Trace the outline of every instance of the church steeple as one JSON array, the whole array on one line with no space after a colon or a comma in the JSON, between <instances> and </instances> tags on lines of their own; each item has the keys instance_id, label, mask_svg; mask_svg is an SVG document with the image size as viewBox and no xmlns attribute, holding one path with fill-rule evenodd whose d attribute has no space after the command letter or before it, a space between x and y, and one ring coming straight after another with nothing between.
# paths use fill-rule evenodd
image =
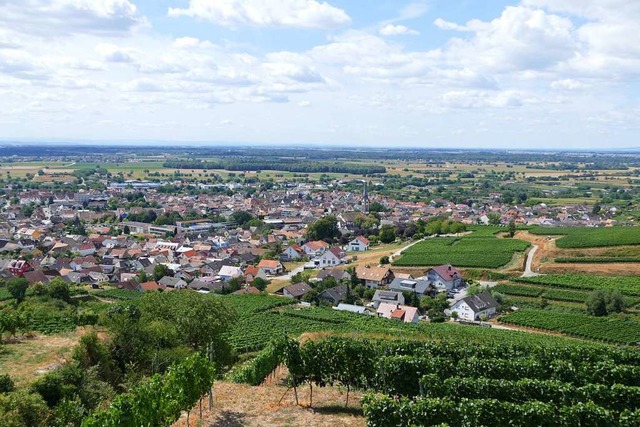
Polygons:
<instances>
[{"instance_id":1,"label":"church steeple","mask_svg":"<svg viewBox=\"0 0 640 427\"><path fill-rule=\"evenodd\" d=\"M369 212L369 205L368 188L368 184L366 180L363 180L364 185L363 196L363 201L364 211L367 215Z\"/></svg>"}]
</instances>

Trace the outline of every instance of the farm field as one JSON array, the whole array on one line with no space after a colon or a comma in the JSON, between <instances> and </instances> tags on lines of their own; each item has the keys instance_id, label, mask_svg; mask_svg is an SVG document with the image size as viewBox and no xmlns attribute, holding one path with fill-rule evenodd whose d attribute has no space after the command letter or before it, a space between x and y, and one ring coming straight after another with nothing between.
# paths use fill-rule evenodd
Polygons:
<instances>
[{"instance_id":1,"label":"farm field","mask_svg":"<svg viewBox=\"0 0 640 427\"><path fill-rule=\"evenodd\" d=\"M285 341L281 344L274 343L254 366L260 373L257 383L282 363L298 378L297 387L301 389L323 388L327 385L346 387L347 391L357 389L366 391L361 402L367 425L377 427L401 425L432 426L448 423L464 426L487 425L520 425L573 425L589 421L588 425L620 425L637 416L640 360L636 351L599 345L565 341L566 345L528 342L494 342L462 347L456 340L421 341L406 339L381 339L365 335L339 336L324 335L307 338L301 342ZM285 356L276 350L283 345L288 348ZM359 363L352 363L355 356Z\"/></svg>"},{"instance_id":2,"label":"farm field","mask_svg":"<svg viewBox=\"0 0 640 427\"><path fill-rule=\"evenodd\" d=\"M542 345L558 344L569 345L566 338L486 328L477 328L448 323L431 324L427 323L409 324L393 322L386 319L341 312L330 309L316 307L299 309L293 306L294 300L282 297L255 295L229 296L221 297L230 302L239 314L239 321L232 327L227 336L232 347L239 353L253 352L262 349L275 337L288 335L297 336L307 333L370 334L378 334L428 340L444 339L465 342L479 342L514 343L525 342L531 344L538 343Z\"/></svg>"},{"instance_id":3,"label":"farm field","mask_svg":"<svg viewBox=\"0 0 640 427\"><path fill-rule=\"evenodd\" d=\"M619 344L640 344L640 321L627 318L615 317L596 317L580 314L566 313L555 313L548 310L523 309L500 317L499 322L560 332L583 338L604 341Z\"/></svg>"},{"instance_id":4,"label":"farm field","mask_svg":"<svg viewBox=\"0 0 640 427\"><path fill-rule=\"evenodd\" d=\"M557 274L555 275L544 275L532 277L523 277L512 279L516 282L537 285L574 289L578 290L591 291L597 289L610 289L620 291L622 294L632 296L640 296L640 277L636 276L616 277L599 276L580 274Z\"/></svg>"},{"instance_id":5,"label":"farm field","mask_svg":"<svg viewBox=\"0 0 640 427\"><path fill-rule=\"evenodd\" d=\"M490 229L476 234L476 232L460 237L438 237L426 239L403 252L401 256L393 262L393 266L430 266L444 264L451 264L458 267L499 268L509 263L512 259L515 253L525 251L528 247L529 243L516 239L486 237Z\"/></svg>"},{"instance_id":6,"label":"farm field","mask_svg":"<svg viewBox=\"0 0 640 427\"><path fill-rule=\"evenodd\" d=\"M630 245L640 245L640 227L602 227L598 228L578 227L534 227L529 230L531 234L552 236L557 235L563 236L556 241L557 248L580 248L603 247Z\"/></svg>"},{"instance_id":7,"label":"farm field","mask_svg":"<svg viewBox=\"0 0 640 427\"><path fill-rule=\"evenodd\" d=\"M531 233L531 230L521 230L516 233L516 238L527 241L534 245L538 246L532 265L533 271L550 274L573 273L619 276L626 276L640 271L640 245L609 246L574 248L559 248L556 243L567 237L560 235L551 236ZM604 228L601 230L608 230L611 228ZM538 233L542 229L536 229ZM625 227L626 230L632 227Z\"/></svg>"}]
</instances>

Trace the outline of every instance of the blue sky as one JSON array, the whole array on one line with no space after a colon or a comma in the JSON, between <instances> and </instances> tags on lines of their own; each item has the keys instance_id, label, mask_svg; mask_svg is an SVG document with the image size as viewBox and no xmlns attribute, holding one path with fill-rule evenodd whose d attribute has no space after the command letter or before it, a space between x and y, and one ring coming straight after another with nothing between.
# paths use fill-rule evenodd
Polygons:
<instances>
[{"instance_id":1,"label":"blue sky","mask_svg":"<svg viewBox=\"0 0 640 427\"><path fill-rule=\"evenodd\" d=\"M139 142L155 141L290 144L503 148L599 149L639 147L636 137L640 128L640 107L638 81L640 73L640 2L636 0L429 0L423 1L281 0L0 0L0 140L108 141Z\"/></svg>"}]
</instances>

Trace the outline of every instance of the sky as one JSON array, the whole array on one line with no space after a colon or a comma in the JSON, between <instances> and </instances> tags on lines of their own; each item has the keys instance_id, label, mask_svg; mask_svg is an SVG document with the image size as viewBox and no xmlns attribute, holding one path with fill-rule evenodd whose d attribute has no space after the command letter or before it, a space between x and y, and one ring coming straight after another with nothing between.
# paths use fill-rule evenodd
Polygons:
<instances>
[{"instance_id":1,"label":"sky","mask_svg":"<svg viewBox=\"0 0 640 427\"><path fill-rule=\"evenodd\" d=\"M345 0L0 0L0 141L89 141L143 143L232 143L404 147L543 149L623 149L640 147L640 0L419 0L415 1Z\"/></svg>"}]
</instances>

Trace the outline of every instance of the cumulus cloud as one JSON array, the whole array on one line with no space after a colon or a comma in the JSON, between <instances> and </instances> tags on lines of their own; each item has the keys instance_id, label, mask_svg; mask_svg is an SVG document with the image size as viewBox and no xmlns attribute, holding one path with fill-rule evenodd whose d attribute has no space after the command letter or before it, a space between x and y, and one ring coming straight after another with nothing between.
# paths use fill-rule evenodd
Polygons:
<instances>
[{"instance_id":1,"label":"cumulus cloud","mask_svg":"<svg viewBox=\"0 0 640 427\"><path fill-rule=\"evenodd\" d=\"M169 8L168 15L174 17L185 16L203 19L224 26L234 27L241 25L272 26L310 28L329 28L340 27L348 24L352 21L344 10L333 6L328 3L314 0L283 0L275 1L253 0L190 0L188 8Z\"/></svg>"},{"instance_id":2,"label":"cumulus cloud","mask_svg":"<svg viewBox=\"0 0 640 427\"><path fill-rule=\"evenodd\" d=\"M384 36L412 35L418 35L419 32L411 29L403 25L387 24L379 29L379 33Z\"/></svg>"},{"instance_id":3,"label":"cumulus cloud","mask_svg":"<svg viewBox=\"0 0 640 427\"><path fill-rule=\"evenodd\" d=\"M473 68L496 72L512 72L522 70L543 70L557 65L574 57L579 46L572 21L566 18L539 10L519 6L506 8L499 17L487 23L467 25L467 28L473 29L475 35L470 39L453 39L450 43L447 53L449 60L457 62Z\"/></svg>"}]
</instances>

